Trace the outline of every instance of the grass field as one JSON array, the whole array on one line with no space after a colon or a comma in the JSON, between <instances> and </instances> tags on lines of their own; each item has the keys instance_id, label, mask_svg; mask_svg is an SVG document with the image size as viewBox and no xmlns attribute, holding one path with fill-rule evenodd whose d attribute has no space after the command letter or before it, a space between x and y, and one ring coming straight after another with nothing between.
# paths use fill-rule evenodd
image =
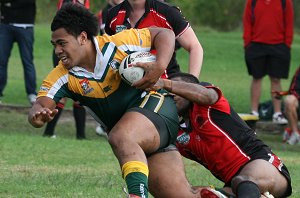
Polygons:
<instances>
[{"instance_id":1,"label":"grass field","mask_svg":"<svg viewBox=\"0 0 300 198\"><path fill-rule=\"evenodd\" d=\"M118 163L113 154L105 138L96 136L94 131L95 127L95 123L89 122L86 132L88 140L79 141L75 139L75 130L73 118L60 120L56 129L58 138L54 139L46 138L42 137L43 129L36 129L30 126L27 122L27 115L16 111L11 110L9 111L0 111L0 124L1 128L0 139L0 197L101 197L106 198L125 197L121 189L125 184L121 178ZM292 178L294 193L292 197L300 197L300 156L299 158L300 145L292 146L281 143L281 135L273 135L261 133L258 137L262 138L285 163L288 167ZM190 182L194 185L212 185L220 187L223 184L217 180L205 169L200 165L185 158L186 172Z\"/></svg>"},{"instance_id":2,"label":"grass field","mask_svg":"<svg viewBox=\"0 0 300 198\"><path fill-rule=\"evenodd\" d=\"M79 141L75 139L75 128L72 118L60 120L56 128L58 139L42 138L43 128L39 129L32 128L27 122L27 115L16 111L11 110L9 111L0 111L0 124L1 128L0 139L0 197L102 197L106 198L119 197L125 197L121 189L125 184L121 178L118 163L113 154L105 138L96 136L94 131L95 127L95 123L89 122L86 132L88 140ZM293 146L287 145L281 142L281 136L260 133L259 137L272 147L273 151L280 156L288 167L292 177L294 192L293 197L300 197L300 156L299 158L300 145ZM187 176L192 184L197 185L212 185L220 187L223 184L217 180L206 170L198 164L189 160L185 160Z\"/></svg>"},{"instance_id":3,"label":"grass field","mask_svg":"<svg viewBox=\"0 0 300 198\"><path fill-rule=\"evenodd\" d=\"M7 111L0 108L0 197L112 197L125 197L121 187L125 185L121 177L118 164L106 140L95 135L95 123L91 122L87 127L86 133L89 140L85 141L75 141L75 129L73 120L60 120L57 127L58 139L42 138L43 128L35 129L27 123L27 114L12 110ZM243 58L243 52L241 36L241 32L218 33L207 29L199 29L198 35L205 52L204 64L201 74L201 80L212 82L221 87L235 108L240 112L249 112L249 87L250 79L247 74ZM281 143L281 135L273 135L262 133L259 135L287 165L291 173L294 191L293 197L300 197L300 145L291 146ZM24 86L22 66L20 61L17 47L15 45L9 64L9 73L8 84L4 92L3 103L11 103L21 105L27 105L27 101ZM38 77L38 86L52 66L51 57L50 33L48 25L36 25L35 60ZM223 184L211 176L209 172L199 165L189 160L185 160L187 176L193 185L214 185L219 187ZM300 45L300 37L296 34L294 43L290 78L299 63ZM263 100L269 99L269 81L265 78ZM179 51L180 64L185 65L187 58L185 52ZM288 88L290 79L282 81L284 89Z\"/></svg>"}]
</instances>

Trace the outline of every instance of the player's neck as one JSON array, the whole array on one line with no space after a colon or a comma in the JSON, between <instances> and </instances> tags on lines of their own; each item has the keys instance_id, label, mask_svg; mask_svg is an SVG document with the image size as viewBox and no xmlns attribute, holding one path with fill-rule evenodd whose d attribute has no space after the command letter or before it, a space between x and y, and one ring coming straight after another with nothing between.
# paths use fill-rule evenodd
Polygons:
<instances>
[{"instance_id":1,"label":"player's neck","mask_svg":"<svg viewBox=\"0 0 300 198\"><path fill-rule=\"evenodd\" d=\"M135 2L131 3L131 5L132 9L129 16L129 20L131 25L131 27L135 27L135 25L140 19L144 14L145 12L145 3L143 2Z\"/></svg>"},{"instance_id":2,"label":"player's neck","mask_svg":"<svg viewBox=\"0 0 300 198\"><path fill-rule=\"evenodd\" d=\"M94 70L96 62L96 50L94 45L91 41L88 47L87 47L84 60L82 64L81 64L83 68L84 68L88 71L90 72L94 72Z\"/></svg>"}]
</instances>

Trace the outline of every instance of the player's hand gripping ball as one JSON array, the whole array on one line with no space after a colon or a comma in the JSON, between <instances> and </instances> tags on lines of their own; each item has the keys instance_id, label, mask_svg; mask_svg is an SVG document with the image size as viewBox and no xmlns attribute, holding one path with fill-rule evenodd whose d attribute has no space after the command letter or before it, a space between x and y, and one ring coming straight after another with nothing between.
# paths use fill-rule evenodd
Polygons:
<instances>
[{"instance_id":1,"label":"player's hand gripping ball","mask_svg":"<svg viewBox=\"0 0 300 198\"><path fill-rule=\"evenodd\" d=\"M131 54L130 54L123 59L120 65L119 69L119 73L124 81L131 85L135 82L143 78L145 72L143 68L134 66L136 62L152 62L156 60L156 56L152 54L149 52L135 52Z\"/></svg>"}]
</instances>

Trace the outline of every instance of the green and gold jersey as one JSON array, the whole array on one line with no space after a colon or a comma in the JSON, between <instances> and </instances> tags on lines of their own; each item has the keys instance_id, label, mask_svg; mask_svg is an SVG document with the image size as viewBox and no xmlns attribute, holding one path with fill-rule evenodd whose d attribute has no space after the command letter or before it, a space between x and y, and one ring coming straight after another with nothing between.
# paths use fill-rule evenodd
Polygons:
<instances>
[{"instance_id":1,"label":"green and gold jersey","mask_svg":"<svg viewBox=\"0 0 300 198\"><path fill-rule=\"evenodd\" d=\"M131 29L112 36L105 35L103 36L98 36L94 38L97 54L94 72L90 72L81 67L76 66L69 70L65 69L65 68L60 61L58 66L52 70L43 82L37 97L46 96L57 102L64 97L68 97L80 102L84 106L90 109L92 114L97 121L101 120L110 130L128 108L141 104L143 91L134 88L124 82L121 78L118 72L118 68L123 58L132 52L141 51L150 51L151 45L151 37L149 29Z\"/></svg>"}]
</instances>

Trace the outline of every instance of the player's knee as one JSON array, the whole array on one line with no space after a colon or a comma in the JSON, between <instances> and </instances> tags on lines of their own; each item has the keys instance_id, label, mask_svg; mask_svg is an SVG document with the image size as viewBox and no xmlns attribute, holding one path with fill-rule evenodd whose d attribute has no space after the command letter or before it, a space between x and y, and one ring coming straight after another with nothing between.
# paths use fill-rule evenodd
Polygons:
<instances>
[{"instance_id":1,"label":"player's knee","mask_svg":"<svg viewBox=\"0 0 300 198\"><path fill-rule=\"evenodd\" d=\"M286 110L289 110L296 109L298 105L298 101L296 97L293 95L290 95L286 96L286 97L284 101Z\"/></svg>"},{"instance_id":2,"label":"player's knee","mask_svg":"<svg viewBox=\"0 0 300 198\"><path fill-rule=\"evenodd\" d=\"M270 77L271 82L274 86L274 83L276 85L280 84L281 79L280 78Z\"/></svg>"},{"instance_id":3,"label":"player's knee","mask_svg":"<svg viewBox=\"0 0 300 198\"><path fill-rule=\"evenodd\" d=\"M115 151L118 150L123 150L128 148L128 145L130 145L133 143L135 143L135 139L119 127L117 126L118 127L114 127L108 134L108 142L113 150Z\"/></svg>"},{"instance_id":4,"label":"player's knee","mask_svg":"<svg viewBox=\"0 0 300 198\"><path fill-rule=\"evenodd\" d=\"M121 144L123 144L121 143L125 140L124 139L120 134L119 136L119 133L114 131L110 131L110 133L108 135L108 142L111 146L112 148L116 147Z\"/></svg>"}]
</instances>

